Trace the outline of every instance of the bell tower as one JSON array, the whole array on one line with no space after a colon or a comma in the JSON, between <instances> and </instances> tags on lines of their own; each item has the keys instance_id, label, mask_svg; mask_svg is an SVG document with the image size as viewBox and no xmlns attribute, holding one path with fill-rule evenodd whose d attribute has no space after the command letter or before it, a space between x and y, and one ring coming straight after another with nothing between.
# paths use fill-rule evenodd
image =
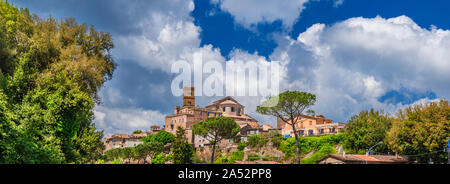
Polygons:
<instances>
[{"instance_id":1,"label":"bell tower","mask_svg":"<svg viewBox=\"0 0 450 184\"><path fill-rule=\"evenodd\" d=\"M195 94L194 92L195 90L193 86L186 86L185 88L184 86L183 93L183 107L190 107L190 106L194 107L195 105Z\"/></svg>"}]
</instances>

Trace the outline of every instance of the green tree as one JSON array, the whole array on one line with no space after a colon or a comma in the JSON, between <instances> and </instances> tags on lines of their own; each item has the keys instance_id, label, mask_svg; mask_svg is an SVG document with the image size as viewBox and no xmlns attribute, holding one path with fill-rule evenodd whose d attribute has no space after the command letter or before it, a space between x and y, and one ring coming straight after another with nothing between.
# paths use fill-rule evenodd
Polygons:
<instances>
[{"instance_id":1,"label":"green tree","mask_svg":"<svg viewBox=\"0 0 450 184\"><path fill-rule=\"evenodd\" d=\"M70 18L59 22L52 18L43 20L35 15L31 15L27 9L18 9L7 2L0 0L0 96L4 106L1 110L0 114L6 114L7 121L3 122L0 128L2 137L0 145L0 163L86 163L98 160L104 147L101 141L103 133L97 130L92 122L94 105L100 102L97 92L106 81L110 79L116 66L110 54L113 47L112 39L109 33L96 31L93 27L86 24L78 24L74 19Z\"/></svg>"},{"instance_id":2,"label":"green tree","mask_svg":"<svg viewBox=\"0 0 450 184\"><path fill-rule=\"evenodd\" d=\"M436 163L446 163L447 159L447 155L443 150L447 146L447 142L450 138L450 109L449 102L445 100L441 100L438 102L432 102L428 104L410 106L398 112L391 128L387 136L390 148L395 152L405 155L412 155L407 158L411 161L416 161L420 163L426 163L431 159Z\"/></svg>"},{"instance_id":3,"label":"green tree","mask_svg":"<svg viewBox=\"0 0 450 184\"><path fill-rule=\"evenodd\" d=\"M155 155L163 151L164 147L163 143L159 142L149 142L151 143L146 143L140 144L133 149L135 149L134 156L135 159L139 161L138 162L139 164L140 160L143 160L143 163L146 164L146 161L147 157L153 158L154 156Z\"/></svg>"},{"instance_id":4,"label":"green tree","mask_svg":"<svg viewBox=\"0 0 450 184\"><path fill-rule=\"evenodd\" d=\"M282 93L277 96L274 96L265 101L259 106L257 108L257 112L266 115L271 115L276 117L282 120L286 124L291 126L293 130L296 142L297 150L296 148L297 158L297 163L300 164L300 149L298 141L298 136L296 128L296 124L300 121L304 110L311 106L315 104L316 100L316 95L305 92L293 91L287 91Z\"/></svg>"},{"instance_id":5,"label":"green tree","mask_svg":"<svg viewBox=\"0 0 450 184\"><path fill-rule=\"evenodd\" d=\"M142 130L137 130L133 131L133 134L141 134L142 132Z\"/></svg>"},{"instance_id":6,"label":"green tree","mask_svg":"<svg viewBox=\"0 0 450 184\"><path fill-rule=\"evenodd\" d=\"M127 163L131 163L131 160L136 157L135 148L133 147L124 147L126 148L121 148L120 150L121 158L124 158L122 159L127 160Z\"/></svg>"},{"instance_id":7,"label":"green tree","mask_svg":"<svg viewBox=\"0 0 450 184\"><path fill-rule=\"evenodd\" d=\"M145 137L142 138L143 142L159 142L165 145L169 143L171 143L175 140L175 136L171 133L166 131L160 131L156 134L152 135L151 134Z\"/></svg>"},{"instance_id":8,"label":"green tree","mask_svg":"<svg viewBox=\"0 0 450 184\"><path fill-rule=\"evenodd\" d=\"M194 153L192 145L189 144L185 134L185 129L178 127L176 134L175 140L172 147L173 149L173 159L174 157L173 163L176 164L192 164L193 162L193 155Z\"/></svg>"},{"instance_id":9,"label":"green tree","mask_svg":"<svg viewBox=\"0 0 450 184\"><path fill-rule=\"evenodd\" d=\"M223 140L224 139L231 139L235 137L239 131L240 129L239 125L232 119L228 117L224 117L222 116L220 117L211 117L194 125L193 131L195 135L205 136L211 142L212 146L211 164L213 164L215 160L214 161L214 157L216 146L216 144Z\"/></svg>"},{"instance_id":10,"label":"green tree","mask_svg":"<svg viewBox=\"0 0 450 184\"><path fill-rule=\"evenodd\" d=\"M347 127L344 132L344 148L349 149L355 152L365 152L371 147L383 141L383 143L376 146L373 150L379 152L386 153L389 151L386 139L386 134L390 129L392 125L392 121L390 117L382 111L376 111L372 109L369 111L363 111L356 115L351 118L347 123Z\"/></svg>"}]
</instances>

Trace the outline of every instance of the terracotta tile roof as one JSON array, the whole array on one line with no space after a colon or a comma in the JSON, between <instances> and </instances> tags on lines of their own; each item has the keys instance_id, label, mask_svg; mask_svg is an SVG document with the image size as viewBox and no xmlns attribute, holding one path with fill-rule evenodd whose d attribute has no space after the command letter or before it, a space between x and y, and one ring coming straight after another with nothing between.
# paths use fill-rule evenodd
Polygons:
<instances>
[{"instance_id":1,"label":"terracotta tile roof","mask_svg":"<svg viewBox=\"0 0 450 184\"><path fill-rule=\"evenodd\" d=\"M136 137L140 138L148 135L144 134L146 133L142 133L138 134L132 134L131 137Z\"/></svg>"},{"instance_id":2,"label":"terracotta tile roof","mask_svg":"<svg viewBox=\"0 0 450 184\"><path fill-rule=\"evenodd\" d=\"M356 157L360 159L365 161L367 159L368 162L374 162L381 161L371 156L361 155L353 155L351 156Z\"/></svg>"},{"instance_id":3,"label":"terracotta tile roof","mask_svg":"<svg viewBox=\"0 0 450 184\"><path fill-rule=\"evenodd\" d=\"M126 138L124 139L129 138L129 136L125 134L115 134L111 136L113 137L111 138Z\"/></svg>"},{"instance_id":4,"label":"terracotta tile roof","mask_svg":"<svg viewBox=\"0 0 450 184\"><path fill-rule=\"evenodd\" d=\"M317 161L318 162L319 162L326 159L327 158L331 157L345 162L365 162L367 158L367 162L370 163L401 163L406 162L406 159L402 157L399 156L399 157L391 155L371 155L366 157L366 155L347 155L344 157L343 155L339 154L330 154Z\"/></svg>"},{"instance_id":5,"label":"terracotta tile roof","mask_svg":"<svg viewBox=\"0 0 450 184\"><path fill-rule=\"evenodd\" d=\"M227 100L225 101L220 103L220 104L227 105L233 105L237 104L237 103L231 100Z\"/></svg>"},{"instance_id":6,"label":"terracotta tile roof","mask_svg":"<svg viewBox=\"0 0 450 184\"><path fill-rule=\"evenodd\" d=\"M280 164L280 163L273 161L267 161L259 160L257 161L235 161L235 164Z\"/></svg>"}]
</instances>

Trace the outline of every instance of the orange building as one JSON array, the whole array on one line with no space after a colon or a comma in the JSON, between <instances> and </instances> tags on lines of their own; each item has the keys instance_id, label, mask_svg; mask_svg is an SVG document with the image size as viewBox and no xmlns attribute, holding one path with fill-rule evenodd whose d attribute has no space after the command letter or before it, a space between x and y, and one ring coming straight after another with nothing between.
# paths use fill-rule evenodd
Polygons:
<instances>
[{"instance_id":1,"label":"orange building","mask_svg":"<svg viewBox=\"0 0 450 184\"><path fill-rule=\"evenodd\" d=\"M302 115L300 119L296 122L296 129L299 136L318 136L338 133L342 131L346 124L340 123L333 123L332 120L326 118L322 115L308 116L310 115ZM281 134L286 137L294 137L293 130L291 125L285 123L285 122L278 118L277 121L277 127L281 130Z\"/></svg>"}]
</instances>

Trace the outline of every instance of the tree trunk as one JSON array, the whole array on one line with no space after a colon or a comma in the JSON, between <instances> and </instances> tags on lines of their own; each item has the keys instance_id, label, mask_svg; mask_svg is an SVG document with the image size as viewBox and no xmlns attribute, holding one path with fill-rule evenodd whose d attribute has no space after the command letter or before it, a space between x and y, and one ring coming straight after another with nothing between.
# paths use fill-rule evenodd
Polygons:
<instances>
[{"instance_id":1,"label":"tree trunk","mask_svg":"<svg viewBox=\"0 0 450 184\"><path fill-rule=\"evenodd\" d=\"M214 164L214 159L215 149L216 141L214 141L212 148L211 162L211 164Z\"/></svg>"},{"instance_id":2,"label":"tree trunk","mask_svg":"<svg viewBox=\"0 0 450 184\"><path fill-rule=\"evenodd\" d=\"M295 123L292 122L292 127L293 129L296 142L296 151L297 159L297 163L300 164L300 153L299 146L298 137L295 127Z\"/></svg>"}]
</instances>

